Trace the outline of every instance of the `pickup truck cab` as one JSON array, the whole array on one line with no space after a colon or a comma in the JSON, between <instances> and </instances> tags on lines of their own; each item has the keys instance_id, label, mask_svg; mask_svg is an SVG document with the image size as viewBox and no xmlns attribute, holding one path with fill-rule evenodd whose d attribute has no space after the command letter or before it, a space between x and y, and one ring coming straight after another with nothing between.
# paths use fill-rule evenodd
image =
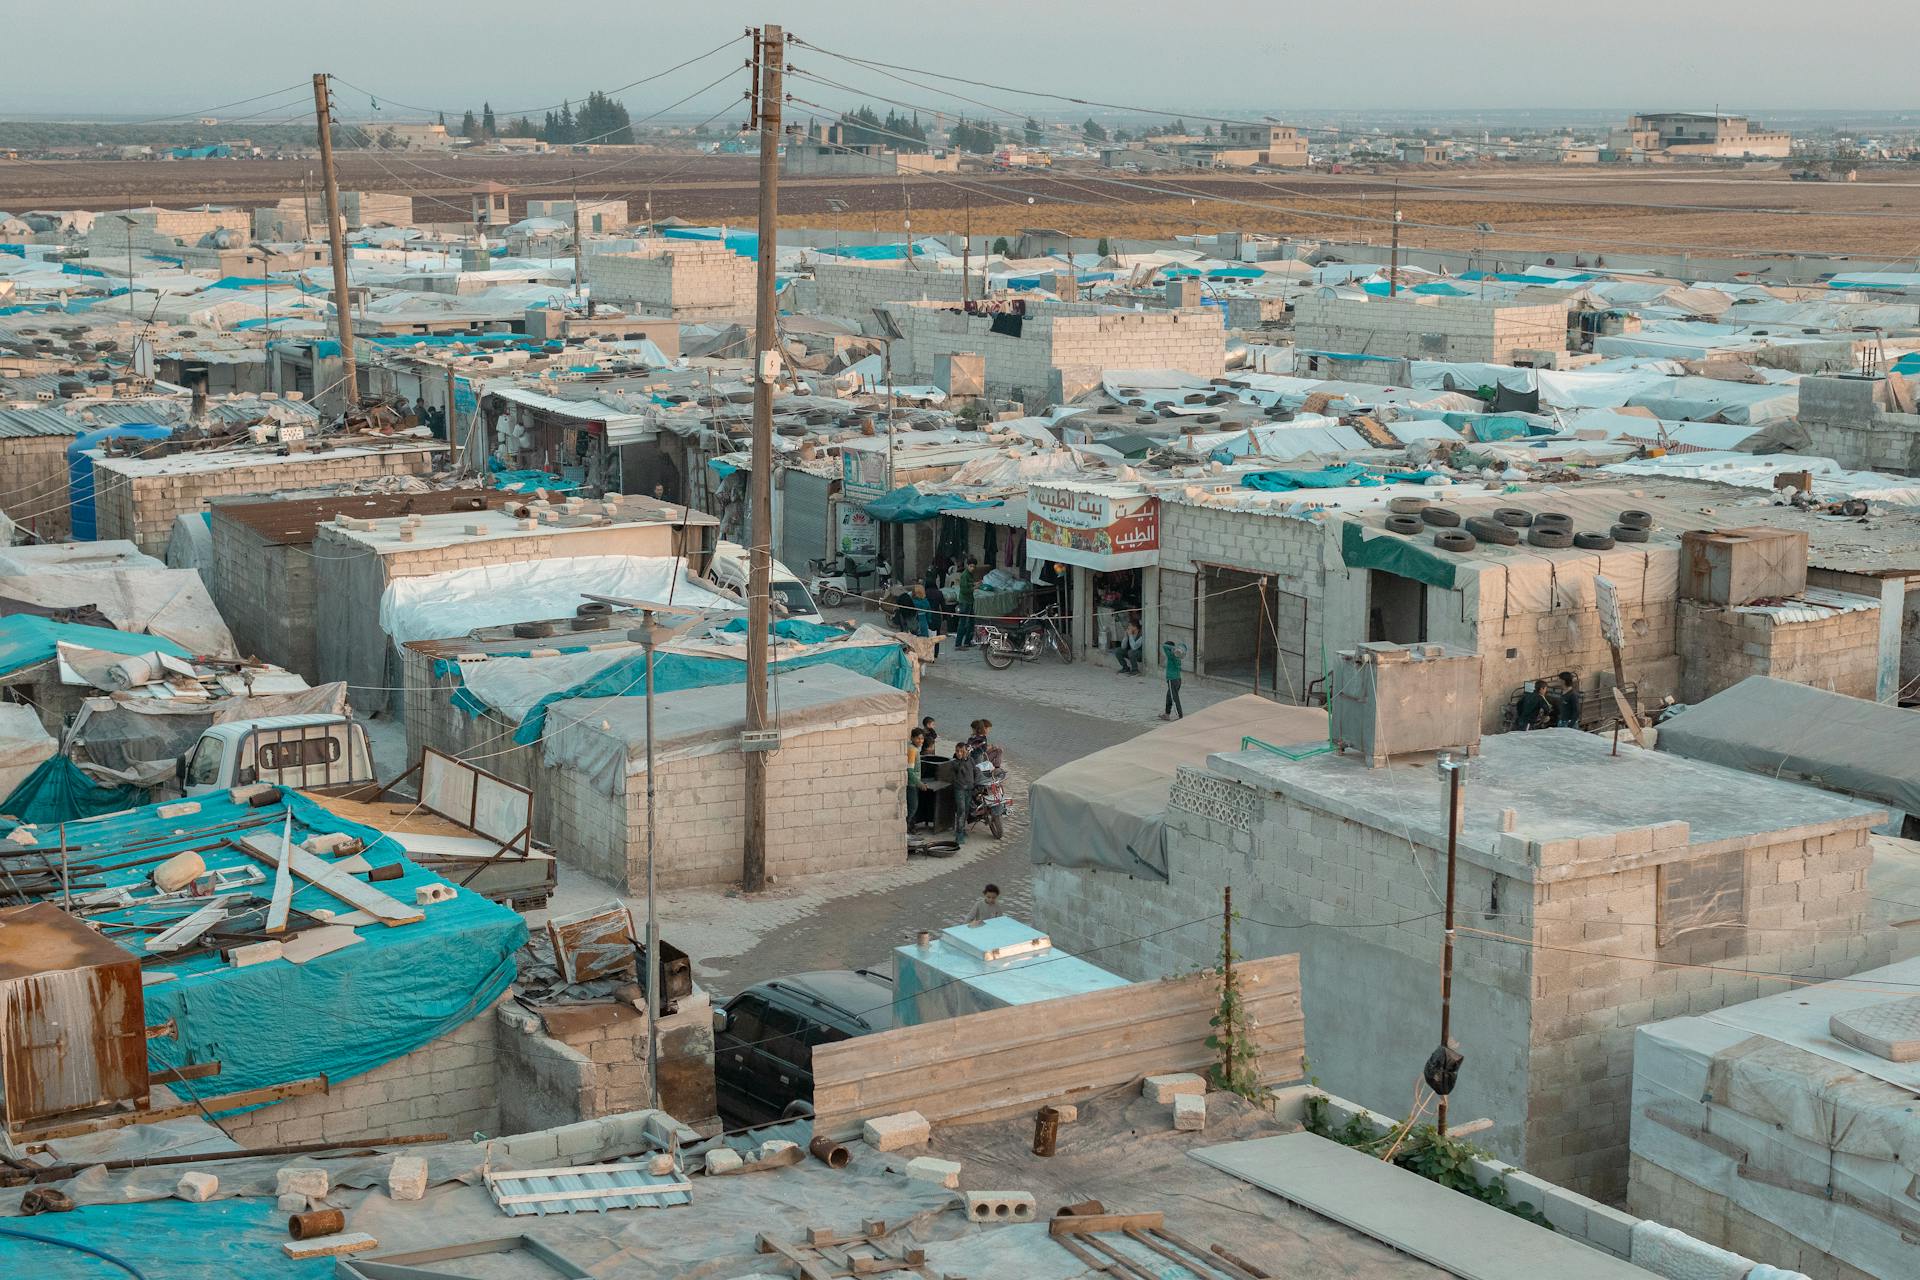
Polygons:
<instances>
[{"instance_id":1,"label":"pickup truck cab","mask_svg":"<svg viewBox=\"0 0 1920 1280\"><path fill-rule=\"evenodd\" d=\"M777 559L770 563L770 591L774 617L820 623L824 621L805 583ZM744 599L748 596L750 581L750 553L748 548L734 542L723 541L718 543L711 559L709 574L713 581Z\"/></svg>"},{"instance_id":2,"label":"pickup truck cab","mask_svg":"<svg viewBox=\"0 0 1920 1280\"><path fill-rule=\"evenodd\" d=\"M194 796L246 784L263 783L305 790L355 786L374 780L370 747L364 727L341 715L311 714L272 717L216 724L207 729L182 759L178 774L184 796Z\"/></svg>"}]
</instances>

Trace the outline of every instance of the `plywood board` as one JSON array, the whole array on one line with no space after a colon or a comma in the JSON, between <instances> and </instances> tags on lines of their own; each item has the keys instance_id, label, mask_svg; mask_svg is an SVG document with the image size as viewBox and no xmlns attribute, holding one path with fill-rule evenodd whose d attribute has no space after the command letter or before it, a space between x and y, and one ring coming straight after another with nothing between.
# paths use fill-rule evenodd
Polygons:
<instances>
[{"instance_id":1,"label":"plywood board","mask_svg":"<svg viewBox=\"0 0 1920 1280\"><path fill-rule=\"evenodd\" d=\"M333 896L389 925L408 924L425 918L417 906L403 903L365 883L338 871L335 865L295 846L290 850L288 864L293 874L320 887ZM247 835L235 843L246 852L266 865L277 865L281 854L280 841Z\"/></svg>"},{"instance_id":2,"label":"plywood board","mask_svg":"<svg viewBox=\"0 0 1920 1280\"><path fill-rule=\"evenodd\" d=\"M1219 1055L1206 1045L1219 996L1219 976L1205 973L970 1014L814 1048L815 1131L843 1139L856 1135L865 1119L911 1109L936 1122L994 1119L1152 1074L1206 1070ZM1269 1084L1298 1080L1302 1072L1303 1034L1297 955L1244 962L1236 967L1261 1056L1260 1077Z\"/></svg>"},{"instance_id":3,"label":"plywood board","mask_svg":"<svg viewBox=\"0 0 1920 1280\"><path fill-rule=\"evenodd\" d=\"M1648 1280L1646 1271L1386 1162L1310 1133L1297 1133L1189 1151L1191 1157L1467 1280Z\"/></svg>"}]
</instances>

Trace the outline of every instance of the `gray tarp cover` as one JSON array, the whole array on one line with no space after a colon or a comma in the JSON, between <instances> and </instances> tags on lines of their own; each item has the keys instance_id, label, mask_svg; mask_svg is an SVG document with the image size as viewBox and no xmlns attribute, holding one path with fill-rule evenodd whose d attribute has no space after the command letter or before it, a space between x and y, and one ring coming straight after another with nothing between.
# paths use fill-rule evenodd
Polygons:
<instances>
[{"instance_id":1,"label":"gray tarp cover","mask_svg":"<svg viewBox=\"0 0 1920 1280\"><path fill-rule=\"evenodd\" d=\"M1165 881L1167 868L1162 829L1169 792L1179 765L1200 766L1211 753L1238 751L1243 737L1250 736L1283 748L1326 741L1326 713L1319 709L1282 705L1252 694L1237 697L1051 771L1030 787L1031 859L1037 864L1095 868Z\"/></svg>"},{"instance_id":2,"label":"gray tarp cover","mask_svg":"<svg viewBox=\"0 0 1920 1280\"><path fill-rule=\"evenodd\" d=\"M1752 676L1659 725L1657 748L1674 754L1788 780L1804 780L1826 789L1878 801L1908 814L1920 814L1920 713L1763 676Z\"/></svg>"},{"instance_id":3,"label":"gray tarp cover","mask_svg":"<svg viewBox=\"0 0 1920 1280\"><path fill-rule=\"evenodd\" d=\"M344 714L347 704L345 683L335 682L300 691L198 701L167 701L124 696L86 698L71 730L85 760L113 770L129 770L147 762L171 760L184 754L209 726L230 721L299 714Z\"/></svg>"}]
</instances>

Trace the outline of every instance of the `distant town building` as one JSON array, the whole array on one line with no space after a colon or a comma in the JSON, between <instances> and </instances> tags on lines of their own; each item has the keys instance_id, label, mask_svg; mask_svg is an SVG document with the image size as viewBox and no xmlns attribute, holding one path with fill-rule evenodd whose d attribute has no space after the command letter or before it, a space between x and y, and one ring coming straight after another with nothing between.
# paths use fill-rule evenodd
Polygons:
<instances>
[{"instance_id":1,"label":"distant town building","mask_svg":"<svg viewBox=\"0 0 1920 1280\"><path fill-rule=\"evenodd\" d=\"M1790 154L1792 140L1790 132L1759 129L1746 117L1717 113L1667 112L1632 115L1624 129L1614 130L1608 145L1616 152L1663 153L1673 157L1738 158L1762 157L1783 158Z\"/></svg>"}]
</instances>

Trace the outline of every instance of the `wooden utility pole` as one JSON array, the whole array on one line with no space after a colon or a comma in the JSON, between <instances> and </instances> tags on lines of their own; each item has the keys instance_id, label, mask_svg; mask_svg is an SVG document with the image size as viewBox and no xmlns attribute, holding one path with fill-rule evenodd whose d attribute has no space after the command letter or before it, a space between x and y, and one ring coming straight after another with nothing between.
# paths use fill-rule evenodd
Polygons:
<instances>
[{"instance_id":1,"label":"wooden utility pole","mask_svg":"<svg viewBox=\"0 0 1920 1280\"><path fill-rule=\"evenodd\" d=\"M326 73L315 73L313 81L319 147L322 168L327 228L334 283L334 300L343 371L342 384L342 419L357 405L358 395L352 319L349 298L348 270L331 136L329 78Z\"/></svg>"},{"instance_id":2,"label":"wooden utility pole","mask_svg":"<svg viewBox=\"0 0 1920 1280\"><path fill-rule=\"evenodd\" d=\"M746 720L747 740L744 744L746 829L743 856L743 889L758 893L766 887L768 740L768 658L770 642L772 403L779 364L776 329L776 278L778 155L782 117L784 38L781 26L764 25L756 44L759 53L757 119L760 132L757 285L754 337L756 354L751 445L749 622Z\"/></svg>"},{"instance_id":3,"label":"wooden utility pole","mask_svg":"<svg viewBox=\"0 0 1920 1280\"><path fill-rule=\"evenodd\" d=\"M965 228L963 246L963 311L971 301L970 284L971 218L970 192L964 196L965 218Z\"/></svg>"},{"instance_id":4,"label":"wooden utility pole","mask_svg":"<svg viewBox=\"0 0 1920 1280\"><path fill-rule=\"evenodd\" d=\"M581 225L577 177L577 173L573 176L572 189L572 226L574 246L573 291L576 302L582 296L582 259L585 252L581 236Z\"/></svg>"},{"instance_id":5,"label":"wooden utility pole","mask_svg":"<svg viewBox=\"0 0 1920 1280\"><path fill-rule=\"evenodd\" d=\"M1399 257L1401 214L1397 179L1393 186L1392 243L1390 256L1389 297L1397 296L1397 276Z\"/></svg>"}]
</instances>

